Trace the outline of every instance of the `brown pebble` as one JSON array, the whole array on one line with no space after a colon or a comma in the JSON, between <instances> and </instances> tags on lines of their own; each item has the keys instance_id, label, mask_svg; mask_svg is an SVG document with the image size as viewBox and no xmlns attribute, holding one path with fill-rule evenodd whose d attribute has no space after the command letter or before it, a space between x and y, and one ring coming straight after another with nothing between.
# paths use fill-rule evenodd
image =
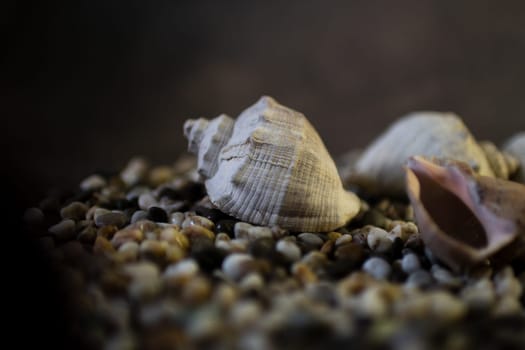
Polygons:
<instances>
[{"instance_id":1,"label":"brown pebble","mask_svg":"<svg viewBox=\"0 0 525 350\"><path fill-rule=\"evenodd\" d=\"M145 240L141 242L139 251L142 258L152 260L159 263L163 261L166 251L168 244L167 242L162 242L155 240Z\"/></svg>"},{"instance_id":2,"label":"brown pebble","mask_svg":"<svg viewBox=\"0 0 525 350\"><path fill-rule=\"evenodd\" d=\"M92 244L94 243L97 236L97 230L94 226L90 225L82 229L82 230L77 236L77 240L85 244Z\"/></svg>"},{"instance_id":3,"label":"brown pebble","mask_svg":"<svg viewBox=\"0 0 525 350\"><path fill-rule=\"evenodd\" d=\"M335 245L335 240L327 240L322 246L320 249L320 252L324 254L329 255L332 251Z\"/></svg>"},{"instance_id":4,"label":"brown pebble","mask_svg":"<svg viewBox=\"0 0 525 350\"><path fill-rule=\"evenodd\" d=\"M327 233L327 238L328 240L332 240L336 241L338 239L342 236L342 234L338 232L332 231Z\"/></svg>"},{"instance_id":5,"label":"brown pebble","mask_svg":"<svg viewBox=\"0 0 525 350\"><path fill-rule=\"evenodd\" d=\"M192 305L196 305L201 304L209 299L212 291L212 287L209 280L207 278L200 276L196 276L188 281L183 287L182 298L184 301Z\"/></svg>"},{"instance_id":6,"label":"brown pebble","mask_svg":"<svg viewBox=\"0 0 525 350\"><path fill-rule=\"evenodd\" d=\"M129 227L116 232L113 237L111 241L114 247L117 248L128 242L140 242L143 240L144 236L143 232L136 228L129 228Z\"/></svg>"},{"instance_id":7,"label":"brown pebble","mask_svg":"<svg viewBox=\"0 0 525 350\"><path fill-rule=\"evenodd\" d=\"M76 221L84 219L88 210L88 206L81 202L75 201L69 204L61 209L60 214L63 219L69 219L76 220Z\"/></svg>"},{"instance_id":8,"label":"brown pebble","mask_svg":"<svg viewBox=\"0 0 525 350\"><path fill-rule=\"evenodd\" d=\"M116 232L118 231L118 227L114 225L106 225L108 226L103 226L99 228L97 232L97 236L104 236L102 237L109 239L107 240L111 240Z\"/></svg>"},{"instance_id":9,"label":"brown pebble","mask_svg":"<svg viewBox=\"0 0 525 350\"><path fill-rule=\"evenodd\" d=\"M308 285L314 283L318 280L316 275L306 264L298 262L299 263L295 263L292 267L292 273L295 278L303 285Z\"/></svg>"},{"instance_id":10,"label":"brown pebble","mask_svg":"<svg viewBox=\"0 0 525 350\"><path fill-rule=\"evenodd\" d=\"M186 235L177 229L172 227L164 228L160 233L159 238L161 241L165 241L171 244L177 245L184 251L188 250L190 244L188 239Z\"/></svg>"},{"instance_id":11,"label":"brown pebble","mask_svg":"<svg viewBox=\"0 0 525 350\"><path fill-rule=\"evenodd\" d=\"M366 253L362 245L352 241L348 243L342 245L336 248L334 255L337 260L349 261L356 264L362 262L366 257Z\"/></svg>"},{"instance_id":12,"label":"brown pebble","mask_svg":"<svg viewBox=\"0 0 525 350\"><path fill-rule=\"evenodd\" d=\"M108 239L103 236L97 236L93 248L93 253L96 254L110 254L115 252L115 249Z\"/></svg>"},{"instance_id":13,"label":"brown pebble","mask_svg":"<svg viewBox=\"0 0 525 350\"><path fill-rule=\"evenodd\" d=\"M166 249L165 255L165 259L168 264L177 262L181 260L186 256L185 252L182 248L177 245L168 245Z\"/></svg>"},{"instance_id":14,"label":"brown pebble","mask_svg":"<svg viewBox=\"0 0 525 350\"><path fill-rule=\"evenodd\" d=\"M190 241L196 238L203 237L213 240L215 237L214 233L204 227L197 225L192 225L183 229L182 228L182 233L187 237L188 237Z\"/></svg>"}]
</instances>

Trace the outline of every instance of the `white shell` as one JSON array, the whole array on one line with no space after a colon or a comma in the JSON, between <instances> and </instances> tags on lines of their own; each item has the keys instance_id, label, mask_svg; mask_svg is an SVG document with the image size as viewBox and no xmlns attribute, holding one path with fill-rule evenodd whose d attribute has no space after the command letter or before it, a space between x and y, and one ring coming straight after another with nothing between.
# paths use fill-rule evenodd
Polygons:
<instances>
[{"instance_id":1,"label":"white shell","mask_svg":"<svg viewBox=\"0 0 525 350\"><path fill-rule=\"evenodd\" d=\"M356 184L370 194L394 195L401 196L405 193L404 171L403 166L410 156L418 155L428 157L447 158L465 162L482 175L495 176L485 156L483 151L459 117L452 113L428 112L414 112L402 118L393 124L368 147L358 159L350 176L346 181Z\"/></svg>"},{"instance_id":2,"label":"white shell","mask_svg":"<svg viewBox=\"0 0 525 350\"><path fill-rule=\"evenodd\" d=\"M303 114L281 105L269 97L262 97L257 103L247 109L234 121L229 117L222 115L210 121L202 119L187 121L184 126L185 134L189 141L189 150L198 154L198 171L205 180L205 185L211 202L221 210L239 219L261 225L275 225L294 231L329 231L341 226L357 214L361 203L355 195L344 190L333 161L316 131Z\"/></svg>"},{"instance_id":3,"label":"white shell","mask_svg":"<svg viewBox=\"0 0 525 350\"><path fill-rule=\"evenodd\" d=\"M508 140L503 147L503 150L509 153L518 159L519 167L517 174L512 179L525 184L525 132L520 132Z\"/></svg>"}]
</instances>

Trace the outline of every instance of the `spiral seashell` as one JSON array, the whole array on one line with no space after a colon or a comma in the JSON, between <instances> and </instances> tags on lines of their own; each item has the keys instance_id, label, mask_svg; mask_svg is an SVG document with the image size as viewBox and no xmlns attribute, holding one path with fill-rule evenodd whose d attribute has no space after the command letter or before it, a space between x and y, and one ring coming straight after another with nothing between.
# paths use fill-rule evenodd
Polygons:
<instances>
[{"instance_id":1,"label":"spiral seashell","mask_svg":"<svg viewBox=\"0 0 525 350\"><path fill-rule=\"evenodd\" d=\"M436 256L455 270L467 269L487 259L501 262L525 257L525 186L515 182L475 174L467 164L455 161L430 161L420 157L411 157L407 163L406 170L406 186L422 239Z\"/></svg>"},{"instance_id":2,"label":"spiral seashell","mask_svg":"<svg viewBox=\"0 0 525 350\"><path fill-rule=\"evenodd\" d=\"M369 146L357 160L345 182L356 185L369 194L375 195L379 194L383 195L404 196L405 192L405 186L403 166L410 156L418 155L428 157L436 157L453 159L467 163L481 175L494 176L494 172L483 151L460 118L452 113L428 112L414 112L400 119L392 125Z\"/></svg>"},{"instance_id":3,"label":"spiral seashell","mask_svg":"<svg viewBox=\"0 0 525 350\"><path fill-rule=\"evenodd\" d=\"M241 113L236 121L223 115L209 121L204 119L188 120L184 126L184 132L189 142L189 151L198 154L198 171L204 180L205 186L211 202L221 210L239 219L261 225L275 225L294 231L329 231L343 225L358 213L361 201L353 194L344 190L334 163L318 134L303 114L281 105L270 97L262 97L258 102Z\"/></svg>"},{"instance_id":4,"label":"spiral seashell","mask_svg":"<svg viewBox=\"0 0 525 350\"><path fill-rule=\"evenodd\" d=\"M515 175L511 178L514 180L525 184L525 132L520 132L509 139L504 145L502 149L516 158L518 162L518 168Z\"/></svg>"}]
</instances>

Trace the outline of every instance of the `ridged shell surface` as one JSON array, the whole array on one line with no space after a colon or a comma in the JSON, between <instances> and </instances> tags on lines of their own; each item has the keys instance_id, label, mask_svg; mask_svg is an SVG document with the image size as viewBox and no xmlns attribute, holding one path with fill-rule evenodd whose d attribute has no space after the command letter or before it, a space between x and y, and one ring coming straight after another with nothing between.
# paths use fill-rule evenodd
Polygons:
<instances>
[{"instance_id":1,"label":"ridged shell surface","mask_svg":"<svg viewBox=\"0 0 525 350\"><path fill-rule=\"evenodd\" d=\"M223 211L242 220L261 225L276 225L294 231L329 231L341 226L358 213L360 201L355 195L344 190L334 163L318 134L303 114L281 105L269 97L262 97L258 102L241 113L230 131L216 133L220 128L210 129L207 125L205 130L197 131L198 123L192 120L186 122L185 133L190 142L190 151L192 144L198 144L199 172L206 178L205 185L211 202ZM192 140L191 134L199 135L200 141ZM210 146L220 148L211 153ZM214 142L203 142L203 140L218 140ZM201 151L211 156L201 156ZM214 119L208 123L214 125ZM208 162L217 162L210 166Z\"/></svg>"},{"instance_id":2,"label":"ridged shell surface","mask_svg":"<svg viewBox=\"0 0 525 350\"><path fill-rule=\"evenodd\" d=\"M512 155L518 159L519 164L517 173L513 179L521 183L525 183L525 132L520 132L508 140L503 147L504 150Z\"/></svg>"},{"instance_id":3,"label":"ridged shell surface","mask_svg":"<svg viewBox=\"0 0 525 350\"><path fill-rule=\"evenodd\" d=\"M405 192L404 172L403 166L410 156L418 155L428 157L435 157L453 159L467 163L481 175L494 176L492 171L483 151L460 118L452 113L428 112L414 112L399 120L392 125L369 146L358 159L350 176L348 182L356 184L370 194L403 196Z\"/></svg>"}]
</instances>

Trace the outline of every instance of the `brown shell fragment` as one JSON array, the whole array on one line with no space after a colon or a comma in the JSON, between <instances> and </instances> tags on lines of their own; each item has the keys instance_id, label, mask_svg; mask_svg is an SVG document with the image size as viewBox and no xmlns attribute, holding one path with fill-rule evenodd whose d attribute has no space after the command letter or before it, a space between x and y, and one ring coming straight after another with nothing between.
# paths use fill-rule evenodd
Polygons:
<instances>
[{"instance_id":1,"label":"brown shell fragment","mask_svg":"<svg viewBox=\"0 0 525 350\"><path fill-rule=\"evenodd\" d=\"M409 159L406 168L406 186L408 195L414 208L414 212L421 236L424 242L436 256L455 270L467 269L488 259L501 262L525 257L525 186L515 182L478 175L465 163L454 161L432 161L416 156Z\"/></svg>"}]
</instances>

